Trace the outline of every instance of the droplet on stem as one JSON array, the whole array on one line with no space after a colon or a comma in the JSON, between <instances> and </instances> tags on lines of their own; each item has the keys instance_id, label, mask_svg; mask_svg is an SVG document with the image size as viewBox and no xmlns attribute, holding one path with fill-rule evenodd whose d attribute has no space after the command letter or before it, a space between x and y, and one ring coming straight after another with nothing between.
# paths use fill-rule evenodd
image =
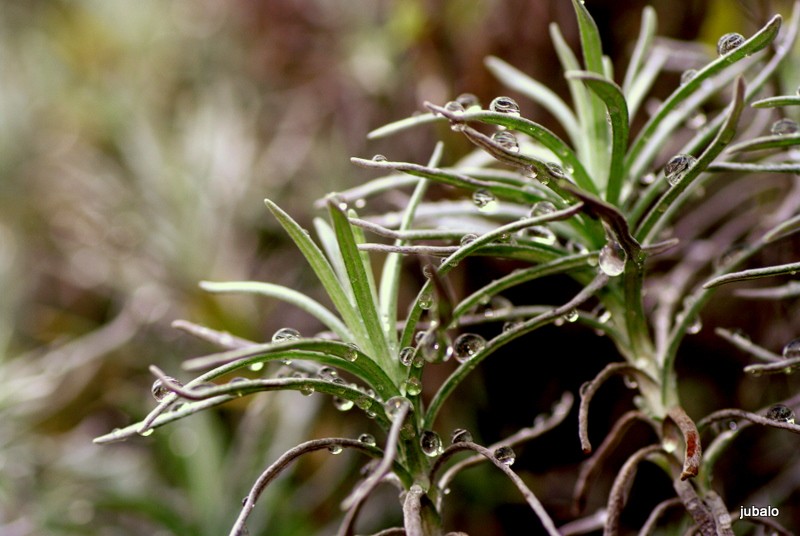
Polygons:
<instances>
[{"instance_id":1,"label":"droplet on stem","mask_svg":"<svg viewBox=\"0 0 800 536\"><path fill-rule=\"evenodd\" d=\"M770 130L773 135L787 135L796 134L800 131L800 127L797 122L791 119L787 118L783 118L778 120L773 123Z\"/></svg>"},{"instance_id":2,"label":"droplet on stem","mask_svg":"<svg viewBox=\"0 0 800 536\"><path fill-rule=\"evenodd\" d=\"M331 454L336 455L340 454L343 450L342 446L337 444L333 444L333 445L328 446L328 450Z\"/></svg>"},{"instance_id":3,"label":"droplet on stem","mask_svg":"<svg viewBox=\"0 0 800 536\"><path fill-rule=\"evenodd\" d=\"M384 405L385 410L387 415L392 420L398 413L404 405L408 405L410 409L412 407L410 402L407 398L400 396L395 396L386 401Z\"/></svg>"},{"instance_id":4,"label":"droplet on stem","mask_svg":"<svg viewBox=\"0 0 800 536\"><path fill-rule=\"evenodd\" d=\"M480 109L480 101L477 96L471 93L462 93L454 100L459 103L460 103L465 110L469 110L471 108L476 108Z\"/></svg>"},{"instance_id":5,"label":"droplet on stem","mask_svg":"<svg viewBox=\"0 0 800 536\"><path fill-rule=\"evenodd\" d=\"M156 379L152 385L151 392L154 398L159 402L172 392L164 383L161 379ZM174 378L169 376L165 376L169 383L177 385L178 387L182 387L183 385L181 382Z\"/></svg>"},{"instance_id":6,"label":"droplet on stem","mask_svg":"<svg viewBox=\"0 0 800 536\"><path fill-rule=\"evenodd\" d=\"M767 412L766 417L771 420L778 422L784 422L794 424L795 422L795 412L790 408L782 404L778 404L771 407Z\"/></svg>"},{"instance_id":7,"label":"droplet on stem","mask_svg":"<svg viewBox=\"0 0 800 536\"><path fill-rule=\"evenodd\" d=\"M684 85L694 78L698 72L694 69L688 69L681 74L680 83L682 85Z\"/></svg>"},{"instance_id":8,"label":"droplet on stem","mask_svg":"<svg viewBox=\"0 0 800 536\"><path fill-rule=\"evenodd\" d=\"M301 338L300 332L294 328L290 328L286 327L278 330L273 334L272 338L272 342L275 343L287 342L297 340Z\"/></svg>"},{"instance_id":9,"label":"droplet on stem","mask_svg":"<svg viewBox=\"0 0 800 536\"><path fill-rule=\"evenodd\" d=\"M520 107L514 99L506 96L500 96L492 100L489 107L490 111L512 115L516 116L520 116Z\"/></svg>"},{"instance_id":10,"label":"droplet on stem","mask_svg":"<svg viewBox=\"0 0 800 536\"><path fill-rule=\"evenodd\" d=\"M543 216L554 213L557 209L553 203L549 201L544 200L535 203L532 205L529 213L529 217L536 217Z\"/></svg>"},{"instance_id":11,"label":"droplet on stem","mask_svg":"<svg viewBox=\"0 0 800 536\"><path fill-rule=\"evenodd\" d=\"M405 347L400 350L399 355L399 360L401 364L407 367L411 367L416 351L416 349L412 347Z\"/></svg>"},{"instance_id":12,"label":"droplet on stem","mask_svg":"<svg viewBox=\"0 0 800 536\"><path fill-rule=\"evenodd\" d=\"M494 133L491 138L498 146L510 152L518 153L520 149L518 142L514 134L506 130L502 130Z\"/></svg>"},{"instance_id":13,"label":"droplet on stem","mask_svg":"<svg viewBox=\"0 0 800 536\"><path fill-rule=\"evenodd\" d=\"M718 41L717 46L717 51L720 56L727 54L731 52L743 44L745 40L743 35L733 32L722 35Z\"/></svg>"},{"instance_id":14,"label":"droplet on stem","mask_svg":"<svg viewBox=\"0 0 800 536\"><path fill-rule=\"evenodd\" d=\"M486 343L485 339L481 335L471 333L460 334L455 340L454 345L454 356L456 360L462 363L468 360L485 347Z\"/></svg>"},{"instance_id":15,"label":"droplet on stem","mask_svg":"<svg viewBox=\"0 0 800 536\"><path fill-rule=\"evenodd\" d=\"M429 457L434 457L440 455L443 450L441 438L437 433L431 430L424 430L420 437L420 445L423 453Z\"/></svg>"},{"instance_id":16,"label":"droplet on stem","mask_svg":"<svg viewBox=\"0 0 800 536\"><path fill-rule=\"evenodd\" d=\"M462 113L465 111L465 107L461 103L456 100L447 102L444 106L444 109L450 112L455 113Z\"/></svg>"},{"instance_id":17,"label":"droplet on stem","mask_svg":"<svg viewBox=\"0 0 800 536\"><path fill-rule=\"evenodd\" d=\"M782 355L784 359L793 359L800 358L800 338L792 340L786 344L783 348Z\"/></svg>"},{"instance_id":18,"label":"droplet on stem","mask_svg":"<svg viewBox=\"0 0 800 536\"><path fill-rule=\"evenodd\" d=\"M495 459L505 465L510 466L514 464L516 456L512 448L507 446L503 446L496 449L493 454L494 454Z\"/></svg>"},{"instance_id":19,"label":"droplet on stem","mask_svg":"<svg viewBox=\"0 0 800 536\"><path fill-rule=\"evenodd\" d=\"M333 404L336 409L340 411L348 411L354 407L354 401L347 399L339 397L333 397Z\"/></svg>"},{"instance_id":20,"label":"droplet on stem","mask_svg":"<svg viewBox=\"0 0 800 536\"><path fill-rule=\"evenodd\" d=\"M432 307L433 303L433 297L431 292L425 291L419 296L418 301L420 308L424 310L428 310Z\"/></svg>"},{"instance_id":21,"label":"droplet on stem","mask_svg":"<svg viewBox=\"0 0 800 536\"><path fill-rule=\"evenodd\" d=\"M466 233L460 240L460 246L464 247L464 246L468 245L476 240L477 240L478 236L477 234L471 233Z\"/></svg>"},{"instance_id":22,"label":"droplet on stem","mask_svg":"<svg viewBox=\"0 0 800 536\"><path fill-rule=\"evenodd\" d=\"M370 434L366 433L362 433L358 438L360 442L370 446L375 446L376 444L376 440L374 436Z\"/></svg>"},{"instance_id":23,"label":"droplet on stem","mask_svg":"<svg viewBox=\"0 0 800 536\"><path fill-rule=\"evenodd\" d=\"M422 390L422 385L421 380L417 377L412 376L407 379L403 384L406 391L407 395L412 396L416 396L420 394Z\"/></svg>"},{"instance_id":24,"label":"droplet on stem","mask_svg":"<svg viewBox=\"0 0 800 536\"><path fill-rule=\"evenodd\" d=\"M467 430L462 428L458 428L453 431L451 438L451 444L454 444L464 442L472 442L473 438L472 434Z\"/></svg>"},{"instance_id":25,"label":"droplet on stem","mask_svg":"<svg viewBox=\"0 0 800 536\"><path fill-rule=\"evenodd\" d=\"M678 154L670 159L666 164L664 168L665 175L670 185L674 186L681 180L692 166L696 164L696 160L693 156L685 154Z\"/></svg>"},{"instance_id":26,"label":"droplet on stem","mask_svg":"<svg viewBox=\"0 0 800 536\"><path fill-rule=\"evenodd\" d=\"M604 247L600 250L598 258L598 264L601 270L607 275L611 277L615 277L621 275L624 271L627 258L627 254L618 242L614 240L609 240Z\"/></svg>"},{"instance_id":27,"label":"droplet on stem","mask_svg":"<svg viewBox=\"0 0 800 536\"><path fill-rule=\"evenodd\" d=\"M388 161L387 157L382 154L375 154L372 158L373 163L374 162L386 162Z\"/></svg>"},{"instance_id":28,"label":"droplet on stem","mask_svg":"<svg viewBox=\"0 0 800 536\"><path fill-rule=\"evenodd\" d=\"M359 349L357 345L353 343L348 343L348 348L344 355L345 360L350 362L354 362L357 360L358 356Z\"/></svg>"},{"instance_id":29,"label":"droplet on stem","mask_svg":"<svg viewBox=\"0 0 800 536\"><path fill-rule=\"evenodd\" d=\"M495 211L497 208L497 200L494 194L488 190L484 189L479 189L474 192L472 196L473 203L480 211L488 213Z\"/></svg>"}]
</instances>

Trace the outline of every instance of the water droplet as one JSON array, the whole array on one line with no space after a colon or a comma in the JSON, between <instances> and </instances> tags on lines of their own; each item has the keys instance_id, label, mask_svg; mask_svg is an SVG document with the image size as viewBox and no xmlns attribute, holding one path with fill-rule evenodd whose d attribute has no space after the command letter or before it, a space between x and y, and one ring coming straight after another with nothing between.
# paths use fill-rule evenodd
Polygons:
<instances>
[{"instance_id":1,"label":"water droplet","mask_svg":"<svg viewBox=\"0 0 800 536\"><path fill-rule=\"evenodd\" d=\"M308 396L312 395L315 391L313 386L309 385L304 385L299 388L300 393L304 396Z\"/></svg>"},{"instance_id":2,"label":"water droplet","mask_svg":"<svg viewBox=\"0 0 800 536\"><path fill-rule=\"evenodd\" d=\"M485 347L486 343L485 339L480 335L472 333L466 333L456 337L454 344L454 356L456 360L462 363L468 360Z\"/></svg>"},{"instance_id":3,"label":"water droplet","mask_svg":"<svg viewBox=\"0 0 800 536\"><path fill-rule=\"evenodd\" d=\"M263 369L265 365L264 362L254 362L248 366L249 370L254 371L252 372L257 372Z\"/></svg>"},{"instance_id":4,"label":"water droplet","mask_svg":"<svg viewBox=\"0 0 800 536\"><path fill-rule=\"evenodd\" d=\"M407 367L410 367L413 361L414 356L416 352L415 348L408 346L410 347L405 347L400 350L399 355L399 360L401 364Z\"/></svg>"},{"instance_id":5,"label":"water droplet","mask_svg":"<svg viewBox=\"0 0 800 536\"><path fill-rule=\"evenodd\" d=\"M680 85L684 85L694 78L698 72L694 69L688 69L682 73L680 79Z\"/></svg>"},{"instance_id":6,"label":"water droplet","mask_svg":"<svg viewBox=\"0 0 800 536\"><path fill-rule=\"evenodd\" d=\"M417 377L409 377L404 383L404 387L408 396L416 396L420 394L422 390L422 385L421 380Z\"/></svg>"},{"instance_id":7,"label":"water droplet","mask_svg":"<svg viewBox=\"0 0 800 536\"><path fill-rule=\"evenodd\" d=\"M418 299L418 303L421 309L428 310L432 307L433 303L433 297L431 292L425 291L420 295Z\"/></svg>"},{"instance_id":8,"label":"water droplet","mask_svg":"<svg viewBox=\"0 0 800 536\"><path fill-rule=\"evenodd\" d=\"M417 353L421 355L424 360L430 363L443 362L449 359L452 351L446 336L440 333L438 329L433 329L426 332L418 344Z\"/></svg>"},{"instance_id":9,"label":"water droplet","mask_svg":"<svg viewBox=\"0 0 800 536\"><path fill-rule=\"evenodd\" d=\"M454 100L459 103L460 103L465 110L468 110L474 107L480 109L480 101L477 96L471 93L462 93Z\"/></svg>"},{"instance_id":10,"label":"water droplet","mask_svg":"<svg viewBox=\"0 0 800 536\"><path fill-rule=\"evenodd\" d=\"M792 340L786 344L783 348L782 355L784 359L793 359L800 358L800 338Z\"/></svg>"},{"instance_id":11,"label":"water droplet","mask_svg":"<svg viewBox=\"0 0 800 536\"><path fill-rule=\"evenodd\" d=\"M570 323L575 322L579 319L579 313L577 309L570 309L563 317L565 321L570 322Z\"/></svg>"},{"instance_id":12,"label":"water droplet","mask_svg":"<svg viewBox=\"0 0 800 536\"><path fill-rule=\"evenodd\" d=\"M519 152L519 145L515 135L505 129L494 133L491 138L498 146L510 152L517 153Z\"/></svg>"},{"instance_id":13,"label":"water droplet","mask_svg":"<svg viewBox=\"0 0 800 536\"><path fill-rule=\"evenodd\" d=\"M665 175L670 185L676 185L685 175L688 171L696 162L696 160L693 156L685 154L678 154L670 159L666 164L664 168Z\"/></svg>"},{"instance_id":14,"label":"water droplet","mask_svg":"<svg viewBox=\"0 0 800 536\"><path fill-rule=\"evenodd\" d=\"M463 247L468 245L478 239L478 235L473 233L466 233L460 240L460 246Z\"/></svg>"},{"instance_id":15,"label":"water droplet","mask_svg":"<svg viewBox=\"0 0 800 536\"><path fill-rule=\"evenodd\" d=\"M473 192L472 199L474 204L481 212L490 213L497 210L497 200L494 194L493 194L488 190L484 189L480 189Z\"/></svg>"},{"instance_id":16,"label":"water droplet","mask_svg":"<svg viewBox=\"0 0 800 536\"><path fill-rule=\"evenodd\" d=\"M360 442L370 446L375 446L376 444L376 440L374 436L370 434L366 433L362 433L358 438Z\"/></svg>"},{"instance_id":17,"label":"water droplet","mask_svg":"<svg viewBox=\"0 0 800 536\"><path fill-rule=\"evenodd\" d=\"M340 454L343 450L342 446L337 444L333 444L333 445L328 446L328 450L331 454L336 455Z\"/></svg>"},{"instance_id":18,"label":"water droplet","mask_svg":"<svg viewBox=\"0 0 800 536\"><path fill-rule=\"evenodd\" d=\"M373 163L374 162L387 162L388 160L386 156L382 154L375 154L372 158Z\"/></svg>"},{"instance_id":19,"label":"water droplet","mask_svg":"<svg viewBox=\"0 0 800 536\"><path fill-rule=\"evenodd\" d=\"M318 377L323 380L328 381L332 381L338 378L338 372L334 368L326 366L322 366L317 372Z\"/></svg>"},{"instance_id":20,"label":"water droplet","mask_svg":"<svg viewBox=\"0 0 800 536\"><path fill-rule=\"evenodd\" d=\"M624 272L627 255L623 248L615 240L609 240L604 247L600 250L598 258L598 263L601 270L607 275L613 277L619 276Z\"/></svg>"},{"instance_id":21,"label":"water droplet","mask_svg":"<svg viewBox=\"0 0 800 536\"><path fill-rule=\"evenodd\" d=\"M795 422L795 412L790 408L782 404L778 404L771 407L767 412L766 417L771 420L778 422L784 422L794 424Z\"/></svg>"},{"instance_id":22,"label":"water droplet","mask_svg":"<svg viewBox=\"0 0 800 536\"><path fill-rule=\"evenodd\" d=\"M558 179L567 179L566 175L563 169L560 165L553 162L547 162L546 166L550 174L554 177Z\"/></svg>"},{"instance_id":23,"label":"water droplet","mask_svg":"<svg viewBox=\"0 0 800 536\"><path fill-rule=\"evenodd\" d=\"M588 391L591 385L591 381L585 381L587 382L583 382L579 388L579 396L584 397Z\"/></svg>"},{"instance_id":24,"label":"water droplet","mask_svg":"<svg viewBox=\"0 0 800 536\"><path fill-rule=\"evenodd\" d=\"M494 112L509 114L518 117L520 114L520 107L514 99L506 96L500 96L491 101L489 109Z\"/></svg>"},{"instance_id":25,"label":"water droplet","mask_svg":"<svg viewBox=\"0 0 800 536\"><path fill-rule=\"evenodd\" d=\"M420 445L424 454L429 457L434 457L440 455L443 450L442 442L440 437L436 432L429 430L424 430L420 437Z\"/></svg>"},{"instance_id":26,"label":"water droplet","mask_svg":"<svg viewBox=\"0 0 800 536\"><path fill-rule=\"evenodd\" d=\"M392 420L396 414L397 415L404 405L408 405L410 409L412 407L410 402L407 398L400 396L395 396L386 401L384 406L387 416Z\"/></svg>"},{"instance_id":27,"label":"water droplet","mask_svg":"<svg viewBox=\"0 0 800 536\"><path fill-rule=\"evenodd\" d=\"M527 238L544 245L553 245L557 242L557 238L554 232L546 226L540 226L535 226L529 227L523 230Z\"/></svg>"},{"instance_id":28,"label":"water droplet","mask_svg":"<svg viewBox=\"0 0 800 536\"><path fill-rule=\"evenodd\" d=\"M299 340L301 336L299 331L295 329L291 328L281 328L273 334L272 339L272 343L278 343Z\"/></svg>"},{"instance_id":29,"label":"water droplet","mask_svg":"<svg viewBox=\"0 0 800 536\"><path fill-rule=\"evenodd\" d=\"M355 405L362 410L366 411L370 410L371 406L372 406L372 402L369 396L363 395L356 398Z\"/></svg>"},{"instance_id":30,"label":"water droplet","mask_svg":"<svg viewBox=\"0 0 800 536\"><path fill-rule=\"evenodd\" d=\"M505 465L510 466L514 464L516 456L512 448L507 446L503 446L496 449L493 454L496 460L500 462Z\"/></svg>"},{"instance_id":31,"label":"water droplet","mask_svg":"<svg viewBox=\"0 0 800 536\"><path fill-rule=\"evenodd\" d=\"M162 381L161 379L156 379L152 385L151 392L154 398L159 402L172 392ZM165 376L169 383L177 385L178 387L182 387L183 385L181 382L174 378L169 376Z\"/></svg>"},{"instance_id":32,"label":"water droplet","mask_svg":"<svg viewBox=\"0 0 800 536\"><path fill-rule=\"evenodd\" d=\"M800 127L797 122L791 119L787 118L783 118L774 122L771 127L770 132L774 135L785 135L796 134L800 131Z\"/></svg>"},{"instance_id":33,"label":"water droplet","mask_svg":"<svg viewBox=\"0 0 800 536\"><path fill-rule=\"evenodd\" d=\"M348 349L344 355L344 359L350 362L354 362L357 360L358 356L359 349L357 345L353 343L348 343Z\"/></svg>"},{"instance_id":34,"label":"water droplet","mask_svg":"<svg viewBox=\"0 0 800 536\"><path fill-rule=\"evenodd\" d=\"M502 327L502 331L505 332L515 329L520 326L524 323L523 320L519 319L513 319L515 320L510 320L505 322Z\"/></svg>"},{"instance_id":35,"label":"water droplet","mask_svg":"<svg viewBox=\"0 0 800 536\"><path fill-rule=\"evenodd\" d=\"M140 432L139 431L139 435L143 437L147 437L153 434L154 432L154 428L149 428L145 430Z\"/></svg>"},{"instance_id":36,"label":"water droplet","mask_svg":"<svg viewBox=\"0 0 800 536\"><path fill-rule=\"evenodd\" d=\"M425 264L422 270L423 274L423 275L426 279L430 279L433 277L435 270L434 266L430 264Z\"/></svg>"},{"instance_id":37,"label":"water droplet","mask_svg":"<svg viewBox=\"0 0 800 536\"><path fill-rule=\"evenodd\" d=\"M637 389L638 387L638 383L635 377L631 375L627 374L623 375L623 382L625 386L629 389Z\"/></svg>"},{"instance_id":38,"label":"water droplet","mask_svg":"<svg viewBox=\"0 0 800 536\"><path fill-rule=\"evenodd\" d=\"M347 399L339 397L333 397L333 404L336 409L340 411L348 411L352 409L354 405L354 401Z\"/></svg>"},{"instance_id":39,"label":"water droplet","mask_svg":"<svg viewBox=\"0 0 800 536\"><path fill-rule=\"evenodd\" d=\"M699 316L696 316L688 326L687 325L686 332L689 334L696 334L701 331L703 326L702 321Z\"/></svg>"},{"instance_id":40,"label":"water droplet","mask_svg":"<svg viewBox=\"0 0 800 536\"><path fill-rule=\"evenodd\" d=\"M471 433L467 430L462 428L458 428L453 431L451 438L451 444L454 444L464 442L473 442L473 437Z\"/></svg>"},{"instance_id":41,"label":"water droplet","mask_svg":"<svg viewBox=\"0 0 800 536\"><path fill-rule=\"evenodd\" d=\"M742 35L734 32L725 34L718 40L717 47L717 51L720 56L727 54L734 50L743 44L745 40Z\"/></svg>"},{"instance_id":42,"label":"water droplet","mask_svg":"<svg viewBox=\"0 0 800 536\"><path fill-rule=\"evenodd\" d=\"M444 106L444 109L450 112L455 113L462 113L465 111L465 107L461 103L456 100L447 102Z\"/></svg>"},{"instance_id":43,"label":"water droplet","mask_svg":"<svg viewBox=\"0 0 800 536\"><path fill-rule=\"evenodd\" d=\"M537 202L532 205L529 213L529 217L535 217L544 216L556 212L556 206L551 202L546 200Z\"/></svg>"},{"instance_id":44,"label":"water droplet","mask_svg":"<svg viewBox=\"0 0 800 536\"><path fill-rule=\"evenodd\" d=\"M583 254L588 253L588 249L585 245L580 242L572 240L568 240L565 245L567 251L572 254Z\"/></svg>"}]
</instances>

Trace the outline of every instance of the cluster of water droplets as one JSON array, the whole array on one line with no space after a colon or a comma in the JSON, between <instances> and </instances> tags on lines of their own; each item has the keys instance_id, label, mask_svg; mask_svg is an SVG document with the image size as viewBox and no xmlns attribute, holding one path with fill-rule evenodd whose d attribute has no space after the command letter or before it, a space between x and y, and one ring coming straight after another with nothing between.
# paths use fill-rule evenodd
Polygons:
<instances>
[{"instance_id":1,"label":"cluster of water droplets","mask_svg":"<svg viewBox=\"0 0 800 536\"><path fill-rule=\"evenodd\" d=\"M693 166L696 164L696 158L690 155L684 154L678 154L670 159L666 164L664 168L664 173L669 184L673 186L679 183L689 170Z\"/></svg>"},{"instance_id":2,"label":"cluster of water droplets","mask_svg":"<svg viewBox=\"0 0 800 536\"><path fill-rule=\"evenodd\" d=\"M731 33L727 33L720 37L717 44L717 51L720 56L728 54L742 45L745 41L744 37L740 34L733 32Z\"/></svg>"}]
</instances>

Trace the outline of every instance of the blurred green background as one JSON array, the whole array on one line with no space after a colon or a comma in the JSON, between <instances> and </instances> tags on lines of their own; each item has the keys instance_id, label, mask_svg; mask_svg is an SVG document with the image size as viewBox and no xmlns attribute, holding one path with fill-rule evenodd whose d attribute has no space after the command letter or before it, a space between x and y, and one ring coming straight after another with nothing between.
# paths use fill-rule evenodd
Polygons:
<instances>
[{"instance_id":1,"label":"blurred green background","mask_svg":"<svg viewBox=\"0 0 800 536\"><path fill-rule=\"evenodd\" d=\"M550 44L547 23L558 21L571 43L576 44L574 16L566 0L357 0L233 1L7 0L0 4L0 383L0 534L14 536L49 534L117 535L224 534L234 520L240 501L260 471L286 448L307 438L375 431L367 418L335 415L328 401L293 393L263 395L160 430L151 437L101 448L91 438L141 418L151 408L149 363L179 376L180 361L212 350L169 327L172 319L184 318L261 342L286 324L312 335L319 327L301 313L267 300L206 296L197 287L197 281L255 279L284 284L320 298L320 292L295 250L261 204L269 196L306 226L314 215L313 200L372 178L370 173L351 167L349 157L384 153L394 160L425 161L438 137L447 140L446 161L451 162L469 148L446 129L421 129L387 140L367 142L366 132L387 122L411 115L426 100L442 103L467 90L487 102L504 91L481 64L485 55L495 54L566 95L566 88ZM358 477L360 460L345 453L332 464L329 456L309 456L264 496L252 524L254 534L330 534L339 519L338 503ZM705 54L724 31L751 33L769 12L789 10L763 2L682 2L654 1L660 17L659 34L678 39L702 38ZM447 514L467 527L484 527L484 534L501 534L520 507L518 497L492 472L464 476L463 495ZM481 425L480 419L493 416L491 381L503 384L502 369L488 369L462 398L466 405L446 422L463 426L466 418L488 444L521 426L558 397L559 389L577 388L586 376L544 385L524 409L521 423ZM638 30L642 2L588 1L621 74ZM573 424L558 440L570 445L556 471L534 458L526 470L541 474L540 488L557 481L580 461ZM365 515L365 530L400 520L393 491L385 489ZM684 66L676 63L655 96L669 94ZM548 117L522 98L523 115L548 123ZM492 267L476 265L469 274L486 278ZM397 207L390 198L375 210ZM415 271L407 283L414 289L419 277Z\"/></svg>"}]
</instances>

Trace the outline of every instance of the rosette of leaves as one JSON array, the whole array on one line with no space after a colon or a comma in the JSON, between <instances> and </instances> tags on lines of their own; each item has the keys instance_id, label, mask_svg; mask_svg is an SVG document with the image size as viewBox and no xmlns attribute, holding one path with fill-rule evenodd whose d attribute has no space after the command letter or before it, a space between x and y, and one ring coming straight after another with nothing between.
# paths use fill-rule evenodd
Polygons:
<instances>
[{"instance_id":1,"label":"rosette of leaves","mask_svg":"<svg viewBox=\"0 0 800 536\"><path fill-rule=\"evenodd\" d=\"M665 67L670 50L655 40L656 12L645 8L639 39L621 82L615 82L610 60L603 54L597 26L581 1L573 0L580 33L581 62L554 23L550 31L569 86L572 107L548 88L494 57L486 65L503 83L549 111L566 137L523 117L514 99L499 96L484 110L470 94L440 105L426 102L427 112L372 131L371 138L385 137L435 122L446 122L476 146L476 152L452 166L441 166L441 144L426 165L394 161L382 156L352 162L386 175L321 201L329 218L314 220L319 243L273 202L266 204L300 250L326 292L333 309L291 289L260 282L204 283L207 291L256 293L284 301L305 310L330 330L314 338L285 337L261 345L184 322L183 328L227 348L224 352L186 361L186 370L208 370L183 385L153 367L163 392L158 405L144 421L96 439L103 444L146 432L199 411L256 392L278 390L326 393L341 405L365 411L387 434L381 444L342 438L314 439L288 451L257 479L231 532L241 534L262 490L293 460L311 450L353 448L379 460L342 504L345 512L338 534L351 534L363 501L381 481L392 481L400 488L404 525L380 534L441 535L443 491L460 470L485 458L511 478L550 535L598 529L615 535L637 466L646 459L660 466L673 483L676 497L655 507L642 532L652 531L667 508L682 505L686 512L682 524L704 534L732 534L730 511L711 484L715 460L743 426L724 431L710 425L726 418L800 432L793 420L737 410L721 410L695 423L680 403L675 362L686 335L697 329L698 316L720 284L796 272L798 264L740 270L746 260L799 227L797 184L780 176L800 171L785 149L798 144L800 134L788 127L763 137L754 132L734 143L745 109L797 105L797 96L764 96L764 89L794 46L800 15L798 3L784 29L779 14L748 38L730 34L721 39L718 57L684 75L681 84L632 128L647 95ZM584 453L593 452L588 432L589 405L595 392L612 376L623 376L638 393L631 411L621 417L579 475L575 493L577 518L560 527L510 466L514 458L510 447L557 425L568 413L572 398L568 392L549 417L487 448L462 435L446 449L436 431L439 411L466 377L498 349L547 325L568 320L606 334L621 356L580 389L579 436ZM488 318L474 309L524 283L566 274L582 286L566 303L508 304L487 317L506 324L495 338L453 339L453 334ZM618 472L604 509L582 516L583 498L595 472L632 424L639 420L651 428L657 441L634 452ZM452 295L447 275L471 255L511 259L530 265L502 276L460 299ZM405 316L398 313L401 260L405 254L424 258L426 280ZM356 210L362 200L391 191L409 191L403 211L360 217ZM459 363L427 401L420 396L422 369L455 357ZM726 98L728 105L687 137L686 122L714 98ZM240 369L256 370L275 361L284 375L221 382ZM754 210L742 215L737 206L770 191L769 219ZM448 185L467 199L425 200L432 183ZM743 188L742 176L757 172L779 178ZM773 354L769 369L792 371L795 363ZM651 277L652 257L664 254L670 267ZM689 218L694 229L677 240L672 231ZM379 280L374 277L376 254L386 255ZM453 455L468 449L474 456L454 464ZM712 439L705 457L701 447L703 429ZM722 172L731 186L711 188ZM676 139L684 142L673 154L662 154ZM744 245L715 262L734 242ZM368 243L367 233L384 240ZM735 187L739 202L729 202ZM800 401L785 401L788 410Z\"/></svg>"}]
</instances>

